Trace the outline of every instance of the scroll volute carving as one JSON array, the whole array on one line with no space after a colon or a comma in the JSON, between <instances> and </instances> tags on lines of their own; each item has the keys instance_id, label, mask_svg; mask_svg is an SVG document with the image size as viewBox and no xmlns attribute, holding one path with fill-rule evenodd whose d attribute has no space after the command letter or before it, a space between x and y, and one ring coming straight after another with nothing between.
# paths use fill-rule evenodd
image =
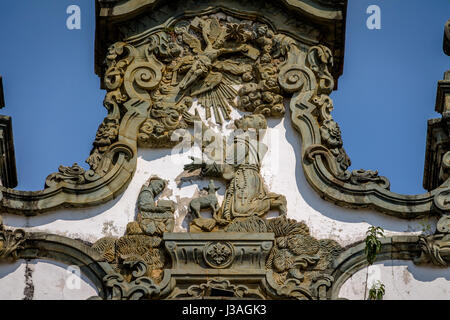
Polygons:
<instances>
[{"instance_id":1,"label":"scroll volute carving","mask_svg":"<svg viewBox=\"0 0 450 320\"><path fill-rule=\"evenodd\" d=\"M437 224L437 229L435 235L423 236L419 237L419 245L422 251L420 256L415 261L415 263L420 264L425 264L430 263L440 267L446 267L450 266L450 216L447 214L441 217Z\"/></svg>"},{"instance_id":2,"label":"scroll volute carving","mask_svg":"<svg viewBox=\"0 0 450 320\"><path fill-rule=\"evenodd\" d=\"M23 249L23 245L26 239L26 234L24 230L20 229L13 230L7 229L4 225L2 216L0 216L0 260L13 260L11 261L17 260L18 256L18 250Z\"/></svg>"},{"instance_id":3,"label":"scroll volute carving","mask_svg":"<svg viewBox=\"0 0 450 320\"><path fill-rule=\"evenodd\" d=\"M332 117L331 112L333 109L333 102L329 95L332 91L334 87L334 80L329 70L333 65L333 59L331 50L324 45L319 45L309 48L305 63L307 68L312 71L316 80L310 79L317 84L317 88L310 83L309 90L314 89L310 102L314 105L315 109L313 113L316 117L318 123L321 140L318 143L308 146L305 153L307 160L312 161L315 155L323 155L329 168L335 177L342 181L361 186L368 183L374 183L384 188L389 190L390 184L387 178L379 176L377 171L365 170L361 169L350 172L347 170L351 165L351 161L344 148L341 130L338 124ZM307 91L309 88L302 88L302 91Z\"/></svg>"}]
</instances>

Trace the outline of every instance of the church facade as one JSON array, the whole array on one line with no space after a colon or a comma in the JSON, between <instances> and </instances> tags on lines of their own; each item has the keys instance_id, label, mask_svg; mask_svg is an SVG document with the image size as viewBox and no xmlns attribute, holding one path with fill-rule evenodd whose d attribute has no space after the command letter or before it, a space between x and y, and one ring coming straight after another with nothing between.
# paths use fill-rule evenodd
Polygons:
<instances>
[{"instance_id":1,"label":"church facade","mask_svg":"<svg viewBox=\"0 0 450 320\"><path fill-rule=\"evenodd\" d=\"M350 170L351 160L346 152L338 123L332 118L333 102L330 97L343 70L347 2L343 0L248 0L174 0L96 0L96 23L95 70L106 93L103 103L108 113L96 134L91 153L87 157L88 171L77 164L61 167L46 178L44 190L33 192L17 191L12 136L1 135L9 157L3 157L0 214L0 299L92 299L115 300L150 299L289 299L312 300L361 299L450 299L450 230L450 72L438 83L436 109L443 117L429 120L424 180L425 194L410 196L391 192L389 180L373 169ZM450 24L444 30L444 52L450 52Z\"/></svg>"}]
</instances>

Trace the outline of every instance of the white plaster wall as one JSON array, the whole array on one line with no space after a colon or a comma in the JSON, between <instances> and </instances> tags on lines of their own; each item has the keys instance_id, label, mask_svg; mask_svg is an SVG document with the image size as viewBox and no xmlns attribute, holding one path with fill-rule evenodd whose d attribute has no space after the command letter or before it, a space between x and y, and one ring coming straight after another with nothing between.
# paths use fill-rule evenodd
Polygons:
<instances>
[{"instance_id":1,"label":"white plaster wall","mask_svg":"<svg viewBox=\"0 0 450 320\"><path fill-rule=\"evenodd\" d=\"M379 281L385 285L385 293L384 300L450 300L450 273L444 268L416 266L412 261L407 261L393 260L376 263L368 268L361 269L345 282L341 288L339 295L340 298L355 300L363 300L364 295L367 300L368 292L374 283ZM367 278L367 287L366 284L366 276Z\"/></svg>"},{"instance_id":2,"label":"white plaster wall","mask_svg":"<svg viewBox=\"0 0 450 320\"><path fill-rule=\"evenodd\" d=\"M374 225L384 228L386 236L398 234L421 234L424 225L430 224L432 233L435 229L436 220L422 220L410 221L399 219L369 210L352 210L339 207L320 198L307 183L300 162L300 137L291 125L289 111L282 120L270 120L267 138L269 153L264 159L261 172L270 191L285 195L288 203L288 216L305 222L309 227L313 236L320 239L334 239L344 247L364 238L368 227ZM52 233L93 242L104 236L120 236L124 234L127 223L134 220L136 215L136 201L141 187L151 176L156 175L169 181L169 185L160 198L170 199L178 203L178 208L175 214L177 220L175 232L186 231L187 225L186 213L189 200L208 184L208 179L187 181L177 185L175 180L183 171L183 166L191 162L188 153L173 155L171 150L161 149L144 149L140 148L138 156L137 170L126 191L116 199L97 207L85 209L64 209L40 216L27 218L3 213L5 225L12 227L24 228L28 231ZM223 199L225 185L217 181L216 185L222 188L218 191L219 200ZM225 123L221 130L226 133L231 132L230 123ZM233 118L239 117L239 113L233 112Z\"/></svg>"},{"instance_id":3,"label":"white plaster wall","mask_svg":"<svg viewBox=\"0 0 450 320\"><path fill-rule=\"evenodd\" d=\"M22 261L17 261L13 263L0 263L0 300L19 300L24 298L25 280L25 263Z\"/></svg>"},{"instance_id":4,"label":"white plaster wall","mask_svg":"<svg viewBox=\"0 0 450 320\"><path fill-rule=\"evenodd\" d=\"M20 260L12 264L0 263L0 300L22 300L26 298L36 300L84 300L90 297L98 295L96 288L86 276L72 273L66 265L57 262L42 260L39 259L30 261Z\"/></svg>"},{"instance_id":5,"label":"white plaster wall","mask_svg":"<svg viewBox=\"0 0 450 320\"><path fill-rule=\"evenodd\" d=\"M329 238L338 241L343 247L365 238L365 233L370 225L380 226L384 228L387 236L398 234L420 234L424 224L430 224L433 232L437 221L429 219L412 221L399 219L369 210L353 210L339 207L320 198L308 184L304 176L300 161L300 137L291 125L289 112L284 119L270 120L267 136L269 152L264 159L261 171L269 190L286 196L288 204L288 217L306 222L311 230L311 234L318 238ZM127 223L134 220L136 213L136 201L141 187L151 176L156 175L169 181L169 185L161 197L178 202L177 218L179 217L176 231L185 231L187 226L184 217L189 199L208 184L209 179L186 181L178 186L174 180L183 172L183 166L191 161L188 152L173 155L170 149L139 149L137 169L133 179L124 193L116 199L97 207L85 209L62 209L38 217L22 217L3 213L5 225L32 231L49 232L93 242L104 236L120 236L124 233ZM217 180L217 185L222 188L218 191L219 201L223 198L225 186ZM229 123L223 125L223 131L230 133ZM233 118L239 117L239 113L233 112Z\"/></svg>"}]
</instances>

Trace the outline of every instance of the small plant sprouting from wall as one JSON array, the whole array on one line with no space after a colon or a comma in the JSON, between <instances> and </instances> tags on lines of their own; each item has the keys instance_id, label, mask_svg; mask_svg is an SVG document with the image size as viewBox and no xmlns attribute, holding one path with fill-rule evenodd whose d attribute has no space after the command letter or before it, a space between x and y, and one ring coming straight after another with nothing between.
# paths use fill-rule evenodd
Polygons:
<instances>
[{"instance_id":1,"label":"small plant sprouting from wall","mask_svg":"<svg viewBox=\"0 0 450 320\"><path fill-rule=\"evenodd\" d=\"M378 237L384 237L384 232L383 228L379 227L371 226L366 233L367 235L365 241L365 252L367 260L369 265L372 265L376 259L377 254L380 252L381 248L381 242Z\"/></svg>"},{"instance_id":2,"label":"small plant sprouting from wall","mask_svg":"<svg viewBox=\"0 0 450 320\"><path fill-rule=\"evenodd\" d=\"M377 255L381 250L382 245L379 239L380 237L384 237L384 229L380 227L370 226L366 232L365 247L365 252L367 261L370 266L375 262ZM368 298L370 300L381 300L385 292L384 285L379 281L371 287ZM366 278L366 282L364 294L364 298L365 300L367 290L368 274L368 267L367 269ZM373 299L374 296L377 299ZM377 298L380 297L380 299Z\"/></svg>"},{"instance_id":3,"label":"small plant sprouting from wall","mask_svg":"<svg viewBox=\"0 0 450 320\"><path fill-rule=\"evenodd\" d=\"M433 233L432 230L431 223L429 222L429 218L426 219L426 220L419 223L420 224L422 228L421 229L423 235L428 236L426 235L431 235Z\"/></svg>"},{"instance_id":4,"label":"small plant sprouting from wall","mask_svg":"<svg viewBox=\"0 0 450 320\"><path fill-rule=\"evenodd\" d=\"M368 295L368 299L371 300L382 300L385 293L385 285L383 284L379 281L375 282L377 283L374 283L369 291Z\"/></svg>"}]
</instances>

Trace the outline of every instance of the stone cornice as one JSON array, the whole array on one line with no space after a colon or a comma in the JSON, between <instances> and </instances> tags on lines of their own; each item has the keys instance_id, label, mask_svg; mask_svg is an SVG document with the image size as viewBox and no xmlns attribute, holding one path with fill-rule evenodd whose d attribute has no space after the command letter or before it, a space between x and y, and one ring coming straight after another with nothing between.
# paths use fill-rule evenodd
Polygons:
<instances>
[{"instance_id":1,"label":"stone cornice","mask_svg":"<svg viewBox=\"0 0 450 320\"><path fill-rule=\"evenodd\" d=\"M445 181L449 177L450 161L450 76L450 71L447 71L444 76L444 80L439 80L438 85L435 111L442 114L442 118L429 120L428 124L425 161L423 185L426 190L433 190Z\"/></svg>"},{"instance_id":2,"label":"stone cornice","mask_svg":"<svg viewBox=\"0 0 450 320\"><path fill-rule=\"evenodd\" d=\"M323 137L319 128L323 127L318 117L314 116L317 105L311 102L319 100L314 98L318 91L315 76L310 70L303 69L304 75L307 75L309 87L303 86L301 92L295 93L291 101L291 119L294 127L300 134L302 142L302 164L306 178L315 191L327 200L343 207L356 208L370 208L399 218L410 219L428 215L434 211L445 212L449 210L448 203L448 192L450 185L450 180L446 181L443 185L427 193L420 195L402 195L389 191L389 185L375 180L363 180L355 184L351 177L359 172L341 172L335 158L330 153L329 149L325 147L322 142ZM376 172L368 175L375 179L381 178ZM362 170L364 174L369 172Z\"/></svg>"},{"instance_id":3,"label":"stone cornice","mask_svg":"<svg viewBox=\"0 0 450 320\"><path fill-rule=\"evenodd\" d=\"M297 10L302 14L306 14L315 19L332 20L339 20L343 19L343 10L346 6L346 1L341 0L337 1L331 0L278 0L278 2L283 2L288 10ZM130 0L126 1L108 0L98 0L100 7L100 16L107 16L116 19L132 19L144 11L153 9L164 0Z\"/></svg>"},{"instance_id":4,"label":"stone cornice","mask_svg":"<svg viewBox=\"0 0 450 320\"><path fill-rule=\"evenodd\" d=\"M32 216L60 208L69 207L88 207L104 203L117 197L126 189L135 171L137 162L137 130L145 120L145 115L148 109L148 104L143 103L123 117L119 132L118 141L110 146L103 156L106 168L104 172L95 173L94 170L77 172L70 176L65 176L60 173L50 175L47 179L47 188L43 190L34 192L20 191L2 187L0 189L3 195L2 210L9 213ZM49 182L50 177L54 178ZM58 180L58 175L62 175Z\"/></svg>"}]
</instances>

